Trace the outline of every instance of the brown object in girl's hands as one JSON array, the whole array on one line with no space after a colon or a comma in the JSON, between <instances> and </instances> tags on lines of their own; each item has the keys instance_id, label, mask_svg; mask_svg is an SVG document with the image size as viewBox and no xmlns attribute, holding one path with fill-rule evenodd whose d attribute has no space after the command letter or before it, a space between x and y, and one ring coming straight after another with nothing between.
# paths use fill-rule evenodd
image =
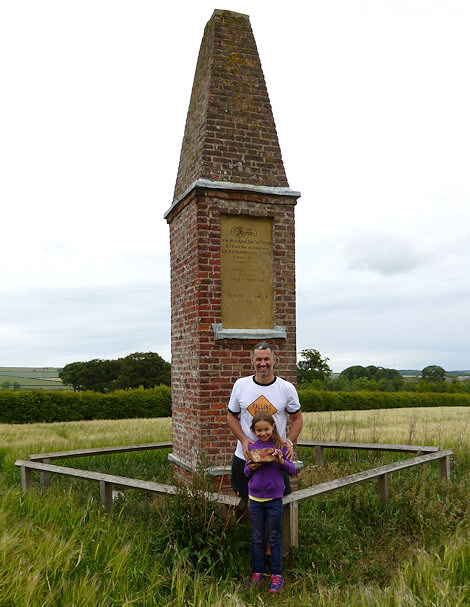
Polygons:
<instances>
[{"instance_id":1,"label":"brown object in girl's hands","mask_svg":"<svg viewBox=\"0 0 470 607\"><path fill-rule=\"evenodd\" d=\"M254 449L249 452L249 457L250 461L258 463L268 463L272 462L277 461L277 457L273 454L274 448L263 448L261 449Z\"/></svg>"}]
</instances>

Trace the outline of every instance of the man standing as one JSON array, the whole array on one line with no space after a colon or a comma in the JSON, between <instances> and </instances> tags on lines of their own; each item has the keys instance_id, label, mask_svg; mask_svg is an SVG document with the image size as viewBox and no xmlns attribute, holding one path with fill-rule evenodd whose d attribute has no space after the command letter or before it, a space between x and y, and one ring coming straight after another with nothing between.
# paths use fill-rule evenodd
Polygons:
<instances>
[{"instance_id":1,"label":"man standing","mask_svg":"<svg viewBox=\"0 0 470 607\"><path fill-rule=\"evenodd\" d=\"M248 457L248 445L255 442L256 438L250 429L253 416L260 411L268 411L273 417L278 431L287 449L287 458L293 460L293 445L301 431L303 423L300 403L296 389L290 382L274 375L273 369L275 362L275 357L272 346L264 341L254 347L251 360L256 374L238 379L233 387L228 407L227 420L230 429L238 440L236 450L232 460L231 480L233 489L236 494L246 498L248 494L248 480L244 473L244 464ZM286 490L285 495L292 492L288 475L285 479ZM286 432L288 415L290 415L291 423L288 436Z\"/></svg>"}]
</instances>

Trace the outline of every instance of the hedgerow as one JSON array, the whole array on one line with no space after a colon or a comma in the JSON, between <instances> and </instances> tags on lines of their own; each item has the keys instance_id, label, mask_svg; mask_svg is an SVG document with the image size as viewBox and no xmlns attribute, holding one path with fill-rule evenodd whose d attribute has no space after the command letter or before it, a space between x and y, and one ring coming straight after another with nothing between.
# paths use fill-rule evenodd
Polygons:
<instances>
[{"instance_id":1,"label":"hedgerow","mask_svg":"<svg viewBox=\"0 0 470 607\"><path fill-rule=\"evenodd\" d=\"M411 392L383 392L377 391L333 392L321 390L305 389L299 389L298 392L303 412L326 411L380 409L447 406L470 406L470 394L462 393L437 393L429 392L425 393Z\"/></svg>"},{"instance_id":2,"label":"hedgerow","mask_svg":"<svg viewBox=\"0 0 470 607\"><path fill-rule=\"evenodd\" d=\"M120 390L105 394L97 392L68 392L35 390L31 391L0 391L0 423L16 423L61 422L100 419L117 419L163 417L171 416L171 388L162 385L149 389L140 388L125 390Z\"/></svg>"},{"instance_id":3,"label":"hedgerow","mask_svg":"<svg viewBox=\"0 0 470 607\"><path fill-rule=\"evenodd\" d=\"M61 422L100 419L121 419L163 417L171 417L171 388L162 385L151 389L141 388L115 391L105 394L97 392L70 392L34 390L30 391L0 391L0 423L16 423ZM437 393L361 391L352 392L340 391L335 392L310 389L299 389L298 393L303 412L355 410L448 406L470 406L470 394L462 393Z\"/></svg>"}]
</instances>

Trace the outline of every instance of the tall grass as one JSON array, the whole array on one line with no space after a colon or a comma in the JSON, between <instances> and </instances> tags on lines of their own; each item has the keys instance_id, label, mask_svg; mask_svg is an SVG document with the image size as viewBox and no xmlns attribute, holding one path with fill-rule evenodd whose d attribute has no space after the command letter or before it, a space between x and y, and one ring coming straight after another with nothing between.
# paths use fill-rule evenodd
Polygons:
<instances>
[{"instance_id":1,"label":"tall grass","mask_svg":"<svg viewBox=\"0 0 470 607\"><path fill-rule=\"evenodd\" d=\"M176 498L156 498L131 489L122 492L110 514L101 511L97 486L89 482L53 477L51 489L42 491L37 482L33 491L23 496L19 488L19 472L12 463L33 453L100 446L171 440L171 419L78 422L21 426L0 425L0 607L123 606L171 605L239 607L251 605L415 607L422 606L462 607L470 604L470 464L468 456L470 433L466 420L470 410L459 408L306 414L302 437L365 442L432 444L452 448L456 454L451 484L439 479L435 464L404 471L390 478L390 500L381 507L373 481L299 504L300 546L285 558L286 589L281 597L271 597L265 590L251 595L246 589L249 567L249 526L245 523L227 527L211 503L196 508L183 490ZM66 464L142 478L173 482L166 450L71 460ZM305 486L390 461L393 456L362 453L358 459L345 452L327 451L324 466L315 466L310 449L299 449L306 466L298 481Z\"/></svg>"},{"instance_id":2,"label":"tall grass","mask_svg":"<svg viewBox=\"0 0 470 607\"><path fill-rule=\"evenodd\" d=\"M365 411L321 412L304 414L304 427L300 438L309 439L354 442L374 442L438 446L442 449L448 448L466 451L470 446L470 419L468 407L434 407L430 408L386 409Z\"/></svg>"}]
</instances>

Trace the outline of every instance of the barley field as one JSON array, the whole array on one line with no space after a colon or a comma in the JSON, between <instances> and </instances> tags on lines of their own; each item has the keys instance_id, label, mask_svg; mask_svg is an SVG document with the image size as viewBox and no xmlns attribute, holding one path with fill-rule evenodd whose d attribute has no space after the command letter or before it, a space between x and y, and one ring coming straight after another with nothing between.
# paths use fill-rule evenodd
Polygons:
<instances>
[{"instance_id":1,"label":"barley field","mask_svg":"<svg viewBox=\"0 0 470 607\"><path fill-rule=\"evenodd\" d=\"M228 525L213 505L182 490L176 498L156 498L134 490L122 491L111 513L102 513L96 484L54 476L50 490L41 489L37 478L33 490L23 496L19 486L19 472L13 462L34 453L171 440L171 419L99 421L21 425L0 425L0 607L62 607L165 606L170 605L239 607L268 605L366 607L468 607L470 603L470 448L469 407L314 413L305 414L301 439L434 445L455 451L451 483L441 480L434 465L407 470L391 477L389 502L381 506L374 483L366 483L299 504L299 548L291 550L284 562L286 586L282 596L271 596L265 589L251 594L246 587L250 572L250 533L246 521ZM164 482L173 482L166 450L67 460L67 465ZM392 456L363 453L358 459L345 452L328 451L324 466L315 466L310 449L300 448L299 455L305 466L298 479L302 487L388 462ZM205 488L206 478L198 478L196 491Z\"/></svg>"}]
</instances>

